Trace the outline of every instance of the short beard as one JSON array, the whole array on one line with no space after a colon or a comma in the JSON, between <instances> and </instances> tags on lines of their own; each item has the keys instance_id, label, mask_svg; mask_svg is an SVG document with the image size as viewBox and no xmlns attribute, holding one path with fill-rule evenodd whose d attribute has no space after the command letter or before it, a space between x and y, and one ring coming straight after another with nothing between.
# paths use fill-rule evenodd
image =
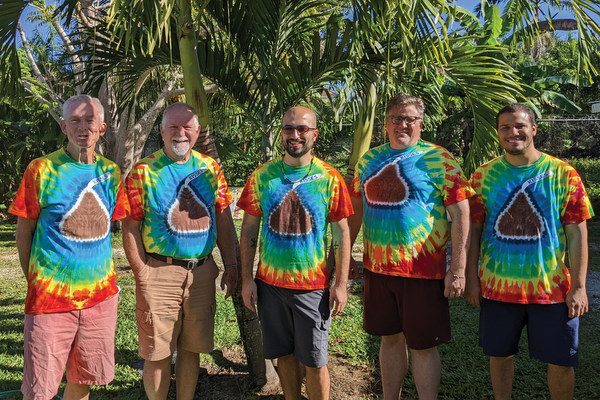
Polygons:
<instances>
[{"instance_id":1,"label":"short beard","mask_svg":"<svg viewBox=\"0 0 600 400\"><path fill-rule=\"evenodd\" d=\"M178 156L180 157L184 157L190 150L190 148L189 143L186 143L186 148L184 152L181 152L177 147L179 146L177 146L172 143L171 148L174 153Z\"/></svg>"},{"instance_id":2,"label":"short beard","mask_svg":"<svg viewBox=\"0 0 600 400\"><path fill-rule=\"evenodd\" d=\"M284 148L287 154L294 158L300 158L309 152L310 152L311 148L307 146L303 146L299 151L294 151L289 148L291 147L286 144Z\"/></svg>"}]
</instances>

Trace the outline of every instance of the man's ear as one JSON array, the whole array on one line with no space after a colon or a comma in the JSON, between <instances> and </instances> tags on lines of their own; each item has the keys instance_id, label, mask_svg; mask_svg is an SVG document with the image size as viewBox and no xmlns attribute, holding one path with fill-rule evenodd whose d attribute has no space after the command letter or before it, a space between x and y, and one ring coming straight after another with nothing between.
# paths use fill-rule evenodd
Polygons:
<instances>
[{"instance_id":1,"label":"man's ear","mask_svg":"<svg viewBox=\"0 0 600 400\"><path fill-rule=\"evenodd\" d=\"M59 123L59 125L61 129L62 133L66 135L66 121L63 119L61 119Z\"/></svg>"}]
</instances>

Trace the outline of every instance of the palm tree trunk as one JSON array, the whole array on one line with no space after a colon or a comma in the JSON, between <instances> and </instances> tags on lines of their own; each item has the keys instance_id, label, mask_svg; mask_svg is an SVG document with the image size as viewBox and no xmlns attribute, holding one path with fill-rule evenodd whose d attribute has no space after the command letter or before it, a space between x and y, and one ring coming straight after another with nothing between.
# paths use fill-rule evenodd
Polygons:
<instances>
[{"instance_id":1,"label":"palm tree trunk","mask_svg":"<svg viewBox=\"0 0 600 400\"><path fill-rule=\"evenodd\" d=\"M209 128L209 112L206 94L203 83L197 53L197 41L195 32L193 28L191 13L191 2L187 0L178 0L179 12L179 45L186 98L186 102L196 109L202 130L196 144L202 153L208 155L220 163L219 155ZM277 378L276 374L269 368L265 362L262 344L262 337L257 314L245 308L241 295L241 268L238 268L238 284L233 299L238 324L246 355L251 378L257 387L261 387ZM238 265L241 265L238 236L234 234L235 251ZM230 216L231 232L236 232L232 219Z\"/></svg>"},{"instance_id":2,"label":"palm tree trunk","mask_svg":"<svg viewBox=\"0 0 600 400\"><path fill-rule=\"evenodd\" d=\"M352 150L349 161L348 169L344 178L347 185L351 184L353 178L356 165L362 155L369 149L375 121L375 111L377 100L376 83L371 83L368 88L362 103L359 113L359 121L354 134Z\"/></svg>"}]
</instances>

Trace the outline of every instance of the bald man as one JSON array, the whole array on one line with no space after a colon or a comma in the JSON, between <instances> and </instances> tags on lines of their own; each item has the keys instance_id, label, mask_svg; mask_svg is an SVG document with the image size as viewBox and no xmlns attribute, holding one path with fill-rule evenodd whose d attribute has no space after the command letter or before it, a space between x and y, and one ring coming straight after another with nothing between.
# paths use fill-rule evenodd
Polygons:
<instances>
[{"instance_id":1,"label":"bald man","mask_svg":"<svg viewBox=\"0 0 600 400\"><path fill-rule=\"evenodd\" d=\"M139 354L144 360L143 381L148 400L163 400L167 398L171 374L172 355L177 349L176 374L177 399L193 399L199 375L199 353L209 353L214 349L215 281L220 271L212 257L214 245L219 247L225 267L220 288L227 286L226 298L233 293L237 280L235 246L229 222L229 208L232 198L220 166L211 158L193 150L201 129L194 108L182 103L173 103L164 112L160 129L164 147L140 161L132 170L125 181L132 212L123 225L123 242L125 251L136 279L136 312L139 342Z\"/></svg>"},{"instance_id":2,"label":"bald man","mask_svg":"<svg viewBox=\"0 0 600 400\"><path fill-rule=\"evenodd\" d=\"M283 117L281 135L284 155L261 166L250 177L237 204L245 213L241 231L242 291L245 306L256 312L256 303L263 330L265 359L277 359L278 372L286 400L301 399L301 362L306 368L306 389L309 399L329 399L330 381L327 365L327 348L330 317L339 314L345 307L350 254L350 239L347 218L353 211L348 191L341 175L332 167L312 155L312 148L318 137L315 113L306 107L292 107ZM327 240L327 224L331 224L336 269L334 285L329 289L329 273L326 260ZM260 248L260 258L255 280L253 276L253 264L257 243ZM259 237L260 222L263 215L265 219Z\"/></svg>"}]
</instances>

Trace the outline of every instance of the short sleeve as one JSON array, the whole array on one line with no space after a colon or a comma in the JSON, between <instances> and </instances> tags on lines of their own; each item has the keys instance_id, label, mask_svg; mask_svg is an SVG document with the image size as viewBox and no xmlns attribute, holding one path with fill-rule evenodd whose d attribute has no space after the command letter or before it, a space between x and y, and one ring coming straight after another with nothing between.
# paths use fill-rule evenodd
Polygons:
<instances>
[{"instance_id":1,"label":"short sleeve","mask_svg":"<svg viewBox=\"0 0 600 400\"><path fill-rule=\"evenodd\" d=\"M350 196L356 197L360 197L362 196L361 189L361 184L359 176L359 171L357 167L355 170L353 179L350 185L349 192Z\"/></svg>"},{"instance_id":2,"label":"short sleeve","mask_svg":"<svg viewBox=\"0 0 600 400\"><path fill-rule=\"evenodd\" d=\"M233 198L231 193L229 189L225 178L223 173L221 169L215 161L215 170L217 178L218 193L216 198L215 207L216 211L221 212L229 206L233 202Z\"/></svg>"},{"instance_id":3,"label":"short sleeve","mask_svg":"<svg viewBox=\"0 0 600 400\"><path fill-rule=\"evenodd\" d=\"M136 221L143 221L145 214L144 209L143 198L144 190L143 186L144 174L144 169L147 168L147 164L137 164L127 176L125 184L125 189L130 209L130 213L129 216Z\"/></svg>"},{"instance_id":4,"label":"short sleeve","mask_svg":"<svg viewBox=\"0 0 600 400\"><path fill-rule=\"evenodd\" d=\"M258 170L256 170L251 175L246 183L238 201L237 206L249 214L258 217L262 217L262 211L260 205L260 194L258 190L258 186L257 181Z\"/></svg>"},{"instance_id":5,"label":"short sleeve","mask_svg":"<svg viewBox=\"0 0 600 400\"><path fill-rule=\"evenodd\" d=\"M9 208L9 213L26 219L37 220L40 213L39 194L40 190L39 186L40 174L39 172L43 165L43 160L33 160L28 166L24 174L23 178L12 203Z\"/></svg>"},{"instance_id":6,"label":"short sleeve","mask_svg":"<svg viewBox=\"0 0 600 400\"><path fill-rule=\"evenodd\" d=\"M579 174L571 167L567 172L568 177L567 182L567 200L564 208L561 214L561 223L564 225L579 223L591 218L594 214L589 200Z\"/></svg>"},{"instance_id":7,"label":"short sleeve","mask_svg":"<svg viewBox=\"0 0 600 400\"><path fill-rule=\"evenodd\" d=\"M481 194L481 181L482 175L480 171L476 170L471 177L470 184L475 193L476 194L469 198L470 214L471 222L476 223L483 224L485 221L485 206L482 199Z\"/></svg>"},{"instance_id":8,"label":"short sleeve","mask_svg":"<svg viewBox=\"0 0 600 400\"><path fill-rule=\"evenodd\" d=\"M443 192L444 205L447 206L460 202L460 201L468 199L473 196L474 192L454 157L448 153L444 153L445 160L443 162L445 172Z\"/></svg>"},{"instance_id":9,"label":"short sleeve","mask_svg":"<svg viewBox=\"0 0 600 400\"><path fill-rule=\"evenodd\" d=\"M120 179L119 180L117 194L116 202L112 217L112 221L120 220L126 217L130 214L130 208L128 198L122 183Z\"/></svg>"},{"instance_id":10,"label":"short sleeve","mask_svg":"<svg viewBox=\"0 0 600 400\"><path fill-rule=\"evenodd\" d=\"M332 190L329 208L329 214L328 218L330 222L336 222L348 217L354 213L348 189L342 177L337 170L331 168L330 172L333 176Z\"/></svg>"}]
</instances>

